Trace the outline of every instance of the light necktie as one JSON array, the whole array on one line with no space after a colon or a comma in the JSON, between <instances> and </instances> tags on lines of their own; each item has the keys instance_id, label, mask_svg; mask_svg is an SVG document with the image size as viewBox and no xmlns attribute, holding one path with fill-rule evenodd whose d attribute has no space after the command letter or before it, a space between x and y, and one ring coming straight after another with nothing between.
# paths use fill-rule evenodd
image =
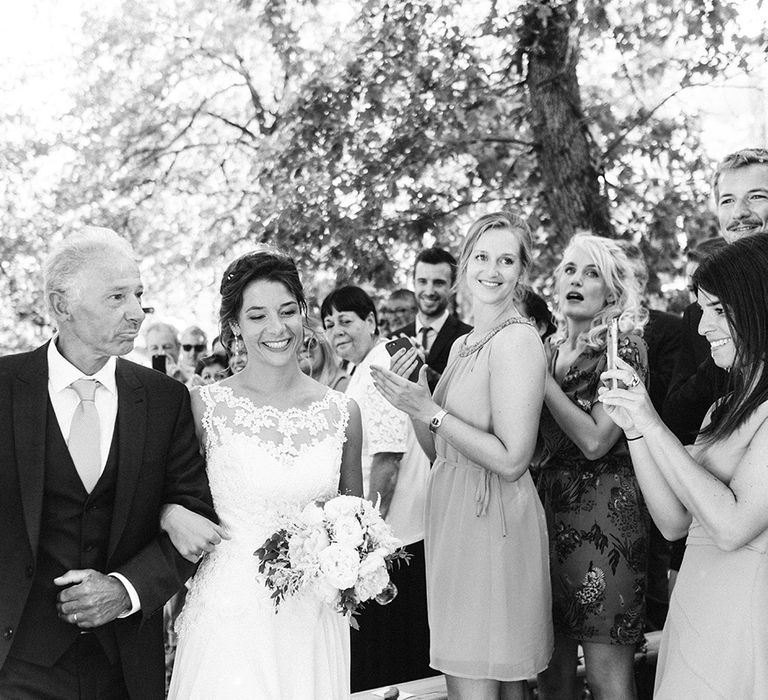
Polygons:
<instances>
[{"instance_id":1,"label":"light necktie","mask_svg":"<svg viewBox=\"0 0 768 700\"><path fill-rule=\"evenodd\" d=\"M431 331L431 327L427 326L423 326L420 331L421 339L420 337L421 346L425 354L428 354L429 350L428 337L429 339L429 332Z\"/></svg>"},{"instance_id":2,"label":"light necktie","mask_svg":"<svg viewBox=\"0 0 768 700\"><path fill-rule=\"evenodd\" d=\"M88 493L92 491L100 476L101 472L100 426L99 416L94 401L95 392L99 382L95 380L82 378L77 380L70 385L76 392L80 399L74 414L67 444L76 469L85 488Z\"/></svg>"}]
</instances>

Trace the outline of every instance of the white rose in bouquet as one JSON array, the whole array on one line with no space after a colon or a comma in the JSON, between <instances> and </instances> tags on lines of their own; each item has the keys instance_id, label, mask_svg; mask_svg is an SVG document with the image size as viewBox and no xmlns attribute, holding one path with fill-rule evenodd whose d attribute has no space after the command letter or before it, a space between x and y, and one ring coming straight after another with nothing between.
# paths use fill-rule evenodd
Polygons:
<instances>
[{"instance_id":1,"label":"white rose in bouquet","mask_svg":"<svg viewBox=\"0 0 768 700\"><path fill-rule=\"evenodd\" d=\"M393 552L402 545L402 542L394 536L392 529L387 523L380 519L369 525L368 530L369 537L376 549L382 548L388 550L387 553Z\"/></svg>"},{"instance_id":2,"label":"white rose in bouquet","mask_svg":"<svg viewBox=\"0 0 768 700\"><path fill-rule=\"evenodd\" d=\"M346 547L334 542L319 553L319 563L322 572L329 584L341 590L350 588L356 583L359 566L359 557L357 552L354 548Z\"/></svg>"},{"instance_id":3,"label":"white rose in bouquet","mask_svg":"<svg viewBox=\"0 0 768 700\"><path fill-rule=\"evenodd\" d=\"M379 554L374 552L367 555L360 564L357 581L355 587L358 596L361 601L365 601L375 597L386 587L389 582L389 576L384 558Z\"/></svg>"},{"instance_id":4,"label":"white rose in bouquet","mask_svg":"<svg viewBox=\"0 0 768 700\"><path fill-rule=\"evenodd\" d=\"M299 517L300 522L309 527L313 527L322 526L324 519L324 510L314 502L309 502L303 509Z\"/></svg>"},{"instance_id":5,"label":"white rose in bouquet","mask_svg":"<svg viewBox=\"0 0 768 700\"><path fill-rule=\"evenodd\" d=\"M290 563L293 568L299 568L317 557L319 553L330 545L330 540L327 533L323 527L316 527L302 534L297 533L290 538L288 545L288 551Z\"/></svg>"},{"instance_id":6,"label":"white rose in bouquet","mask_svg":"<svg viewBox=\"0 0 768 700\"><path fill-rule=\"evenodd\" d=\"M360 514L360 519L363 526L367 528L378 522L382 522L381 516L379 511L380 495L378 495L376 504L374 504L368 500L363 500L362 505L362 511Z\"/></svg>"},{"instance_id":7,"label":"white rose in bouquet","mask_svg":"<svg viewBox=\"0 0 768 700\"><path fill-rule=\"evenodd\" d=\"M340 516L333 524L333 533L335 541L344 546L356 548L362 544L363 540L363 531L360 524L355 516Z\"/></svg>"},{"instance_id":8,"label":"white rose in bouquet","mask_svg":"<svg viewBox=\"0 0 768 700\"><path fill-rule=\"evenodd\" d=\"M328 518L333 521L337 520L340 516L353 516L357 514L361 506L362 499L353 496L343 495L339 495L330 500L325 503L324 508L325 513Z\"/></svg>"}]
</instances>

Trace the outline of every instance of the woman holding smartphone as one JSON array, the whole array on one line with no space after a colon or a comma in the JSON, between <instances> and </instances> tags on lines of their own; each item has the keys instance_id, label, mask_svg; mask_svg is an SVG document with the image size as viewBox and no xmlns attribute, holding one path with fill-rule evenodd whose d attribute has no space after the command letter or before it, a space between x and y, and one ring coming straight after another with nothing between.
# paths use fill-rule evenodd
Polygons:
<instances>
[{"instance_id":1,"label":"woman holding smartphone","mask_svg":"<svg viewBox=\"0 0 768 700\"><path fill-rule=\"evenodd\" d=\"M589 688L596 699L636 697L633 673L634 647L643 637L648 521L623 434L597 400L601 374L613 361L611 350L633 367L641 381L647 377L647 352L640 334L648 315L640 305L639 289L625 254L613 240L582 234L574 236L555 272L556 308L562 327L548 346L549 370L540 430L542 451L537 461L536 479L548 518L556 648L548 669L539 675L539 698L574 698L578 644L583 647ZM619 336L613 340L608 332L612 321L617 321Z\"/></svg>"},{"instance_id":2,"label":"woman holding smartphone","mask_svg":"<svg viewBox=\"0 0 768 700\"><path fill-rule=\"evenodd\" d=\"M392 371L372 366L376 386L390 402L410 415L420 443L435 461L428 482L426 517L427 593L431 641L431 666L445 673L449 700L508 700L525 698L525 679L546 667L552 648L551 606L544 513L528 469L534 451L546 377L545 354L535 326L518 310L523 278L531 260L531 233L526 223L517 216L505 212L483 216L471 225L462 247L458 277L465 280L473 302L474 330L454 343L444 372L431 397L423 367L417 384L407 380L417 363L415 349L401 350L392 358Z\"/></svg>"},{"instance_id":3,"label":"woman holding smartphone","mask_svg":"<svg viewBox=\"0 0 768 700\"><path fill-rule=\"evenodd\" d=\"M659 652L654 699L665 700L684 698L768 698L768 430L768 376L765 363L768 340L768 235L747 236L704 259L692 278L702 314L698 329L708 342L714 364L728 372L729 391L708 410L695 444L684 447L659 418L642 384L635 381L633 368L619 361L617 369L605 373L606 382L620 380L618 389L602 388L600 399L613 420L624 429L644 496L657 526L669 540L687 536L685 553L672 597Z\"/></svg>"}]
</instances>

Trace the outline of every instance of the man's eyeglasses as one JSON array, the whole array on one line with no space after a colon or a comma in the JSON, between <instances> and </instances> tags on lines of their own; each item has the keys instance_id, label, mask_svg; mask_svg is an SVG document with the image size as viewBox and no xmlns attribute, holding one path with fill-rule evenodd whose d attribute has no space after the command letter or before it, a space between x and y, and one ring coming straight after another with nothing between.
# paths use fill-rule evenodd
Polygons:
<instances>
[{"instance_id":1,"label":"man's eyeglasses","mask_svg":"<svg viewBox=\"0 0 768 700\"><path fill-rule=\"evenodd\" d=\"M194 349L196 353L197 352L203 352L206 348L206 344L205 343L201 344L182 344L181 347L185 352L189 352Z\"/></svg>"},{"instance_id":2,"label":"man's eyeglasses","mask_svg":"<svg viewBox=\"0 0 768 700\"><path fill-rule=\"evenodd\" d=\"M304 351L308 351L312 349L317 346L318 342L317 338L315 336L311 336L306 338L302 341L302 348Z\"/></svg>"}]
</instances>

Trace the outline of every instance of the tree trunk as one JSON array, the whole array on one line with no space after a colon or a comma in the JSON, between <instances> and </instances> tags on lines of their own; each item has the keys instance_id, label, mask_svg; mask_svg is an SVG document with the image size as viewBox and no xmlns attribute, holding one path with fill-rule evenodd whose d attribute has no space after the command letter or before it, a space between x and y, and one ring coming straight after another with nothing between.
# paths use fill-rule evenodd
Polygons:
<instances>
[{"instance_id":1,"label":"tree trunk","mask_svg":"<svg viewBox=\"0 0 768 700\"><path fill-rule=\"evenodd\" d=\"M595 165L596 153L585 123L577 75L578 41L572 28L577 18L576 0L540 0L527 5L520 34L521 51L527 58L526 84L529 98L530 123L535 142L542 189L551 221L552 236L564 246L577 229L586 229L597 235L616 236L610 218L607 198L601 190L598 171Z\"/></svg>"}]
</instances>

